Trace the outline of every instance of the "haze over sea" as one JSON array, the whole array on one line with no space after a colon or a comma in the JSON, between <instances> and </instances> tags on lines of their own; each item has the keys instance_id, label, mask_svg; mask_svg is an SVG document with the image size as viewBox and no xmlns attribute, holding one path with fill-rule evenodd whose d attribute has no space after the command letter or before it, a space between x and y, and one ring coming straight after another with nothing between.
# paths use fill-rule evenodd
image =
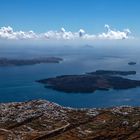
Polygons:
<instances>
[{"instance_id":1,"label":"haze over sea","mask_svg":"<svg viewBox=\"0 0 140 140\"><path fill-rule=\"evenodd\" d=\"M139 46L134 43L127 43L123 43L123 40L116 42L102 44L98 43L94 44L80 44L72 45L60 44L52 46L51 44L29 44L25 43L21 45L17 43L15 44L7 44L1 43L0 52L0 57L13 58L20 58L24 59L29 58L45 57L49 56L60 57L64 59L61 63L57 64L39 64L27 66L18 66L0 67L0 102L10 102L25 101L33 99L46 99L57 103L64 106L77 107L105 107L123 105L131 105L136 106L140 105L140 88L136 88L125 90L97 91L93 93L83 93L85 94L79 93L78 94L72 93L68 94L68 93L59 92L54 90L45 88L40 84L34 81L50 77L54 77L58 75L75 74L81 74L86 72L90 72L101 69L104 70L134 70L138 73L136 75L126 76L132 79L140 79L140 51ZM137 64L133 66L127 64L131 61L137 62Z\"/></svg>"}]
</instances>

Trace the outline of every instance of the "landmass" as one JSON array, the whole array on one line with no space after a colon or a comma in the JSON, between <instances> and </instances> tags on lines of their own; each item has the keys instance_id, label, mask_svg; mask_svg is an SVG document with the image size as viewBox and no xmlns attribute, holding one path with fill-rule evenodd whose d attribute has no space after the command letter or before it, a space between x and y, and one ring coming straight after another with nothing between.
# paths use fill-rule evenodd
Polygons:
<instances>
[{"instance_id":1,"label":"landmass","mask_svg":"<svg viewBox=\"0 0 140 140\"><path fill-rule=\"evenodd\" d=\"M124 76L131 75L135 75L136 73L136 71L122 71L108 70L96 70L95 72L91 72L86 74L99 75L120 75Z\"/></svg>"},{"instance_id":2,"label":"landmass","mask_svg":"<svg viewBox=\"0 0 140 140\"><path fill-rule=\"evenodd\" d=\"M136 62L129 62L128 65L136 65Z\"/></svg>"},{"instance_id":3,"label":"landmass","mask_svg":"<svg viewBox=\"0 0 140 140\"><path fill-rule=\"evenodd\" d=\"M66 107L63 107L57 104L44 100L35 100L31 101L12 103L0 103L0 140L140 140L140 107L123 106L117 107L106 108L98 109L94 108L88 109L78 109Z\"/></svg>"},{"instance_id":4,"label":"landmass","mask_svg":"<svg viewBox=\"0 0 140 140\"><path fill-rule=\"evenodd\" d=\"M136 74L136 71L113 71L97 70L99 71L84 74L80 75L65 75L59 76L52 78L44 79L36 81L39 82L45 85L46 88L51 88L55 90L61 91L69 93L91 93L97 90L101 90L118 89L125 89L134 88L140 86L140 81L138 80L134 80L128 79L117 75L122 75L124 76L132 74Z\"/></svg>"},{"instance_id":5,"label":"landmass","mask_svg":"<svg viewBox=\"0 0 140 140\"><path fill-rule=\"evenodd\" d=\"M0 66L18 66L29 65L33 65L43 63L58 63L62 61L64 59L57 57L42 57L38 58L26 59L14 59L4 58L0 58Z\"/></svg>"}]
</instances>

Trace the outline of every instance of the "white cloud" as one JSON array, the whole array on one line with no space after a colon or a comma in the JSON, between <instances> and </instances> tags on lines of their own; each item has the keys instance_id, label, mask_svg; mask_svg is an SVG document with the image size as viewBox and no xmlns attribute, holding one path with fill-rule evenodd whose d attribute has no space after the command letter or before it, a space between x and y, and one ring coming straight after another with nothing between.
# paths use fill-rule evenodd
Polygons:
<instances>
[{"instance_id":1,"label":"white cloud","mask_svg":"<svg viewBox=\"0 0 140 140\"><path fill-rule=\"evenodd\" d=\"M85 33L86 32L82 29L80 29L79 32L79 37L83 37Z\"/></svg>"},{"instance_id":2,"label":"white cloud","mask_svg":"<svg viewBox=\"0 0 140 140\"><path fill-rule=\"evenodd\" d=\"M106 24L105 27L107 30L107 32L106 33L102 33L97 36L101 39L128 39L129 38L129 34L131 33L129 29L125 29L122 31L111 30L109 25Z\"/></svg>"},{"instance_id":3,"label":"white cloud","mask_svg":"<svg viewBox=\"0 0 140 140\"><path fill-rule=\"evenodd\" d=\"M14 40L23 39L33 39L38 38L38 34L37 36L33 31L25 32L21 31L15 32L13 30L9 25L8 27L4 27L0 28L0 38L3 39L16 39Z\"/></svg>"},{"instance_id":4,"label":"white cloud","mask_svg":"<svg viewBox=\"0 0 140 140\"><path fill-rule=\"evenodd\" d=\"M39 34L34 32L34 31L25 32L23 31L14 31L10 26L6 27L1 27L0 30L0 39L4 39L19 40L27 40L31 39L42 40L40 39L47 40L76 40L80 39L85 40L105 39L105 40L120 39L126 39L131 38L130 33L131 33L129 29L125 29L122 31L116 30L112 30L109 25L106 24L105 27L108 30L105 32L101 33L97 35L91 34L86 33L84 30L85 29L81 29L77 32L66 31L64 28L61 28L60 31L47 31L49 32Z\"/></svg>"},{"instance_id":5,"label":"white cloud","mask_svg":"<svg viewBox=\"0 0 140 140\"><path fill-rule=\"evenodd\" d=\"M108 32L110 30L110 26L107 24L106 23L104 27L107 29Z\"/></svg>"}]
</instances>

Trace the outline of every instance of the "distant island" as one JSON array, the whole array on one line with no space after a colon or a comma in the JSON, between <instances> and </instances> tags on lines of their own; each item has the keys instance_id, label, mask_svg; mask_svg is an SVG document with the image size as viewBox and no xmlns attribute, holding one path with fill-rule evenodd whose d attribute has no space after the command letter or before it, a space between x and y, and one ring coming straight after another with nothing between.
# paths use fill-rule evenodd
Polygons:
<instances>
[{"instance_id":1,"label":"distant island","mask_svg":"<svg viewBox=\"0 0 140 140\"><path fill-rule=\"evenodd\" d=\"M38 58L26 59L14 59L4 58L0 58L0 66L18 66L29 65L33 65L43 63L58 63L62 61L64 59L57 57L42 57Z\"/></svg>"},{"instance_id":2,"label":"distant island","mask_svg":"<svg viewBox=\"0 0 140 140\"><path fill-rule=\"evenodd\" d=\"M80 75L65 75L59 76L52 78L44 79L36 81L39 82L45 85L46 88L52 88L52 89L64 92L71 93L91 93L97 90L101 90L118 89L125 89L134 88L140 86L140 81L128 79L120 76L118 75L122 75L124 76L132 74L136 74L136 71L111 71L103 70L99 70L97 71Z\"/></svg>"},{"instance_id":3,"label":"distant island","mask_svg":"<svg viewBox=\"0 0 140 140\"><path fill-rule=\"evenodd\" d=\"M129 62L128 65L136 65L136 62Z\"/></svg>"}]
</instances>

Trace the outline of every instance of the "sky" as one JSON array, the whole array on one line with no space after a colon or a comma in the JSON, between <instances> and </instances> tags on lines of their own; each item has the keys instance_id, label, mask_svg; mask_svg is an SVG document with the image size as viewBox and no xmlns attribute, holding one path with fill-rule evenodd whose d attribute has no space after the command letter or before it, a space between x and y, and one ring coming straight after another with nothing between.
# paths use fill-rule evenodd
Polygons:
<instances>
[{"instance_id":1,"label":"sky","mask_svg":"<svg viewBox=\"0 0 140 140\"><path fill-rule=\"evenodd\" d=\"M91 34L103 34L105 29L104 30L104 25L109 25L111 29L119 31L124 32L124 29L129 29L132 35L138 37L140 36L140 29L139 31L140 20L139 16L140 10L140 0L0 0L0 16L1 18L0 23L0 27L6 27L10 26L15 31L22 31L27 32L31 30L38 34L47 32L50 30L54 31L59 30L63 27L66 31L77 32L81 29Z\"/></svg>"}]
</instances>

